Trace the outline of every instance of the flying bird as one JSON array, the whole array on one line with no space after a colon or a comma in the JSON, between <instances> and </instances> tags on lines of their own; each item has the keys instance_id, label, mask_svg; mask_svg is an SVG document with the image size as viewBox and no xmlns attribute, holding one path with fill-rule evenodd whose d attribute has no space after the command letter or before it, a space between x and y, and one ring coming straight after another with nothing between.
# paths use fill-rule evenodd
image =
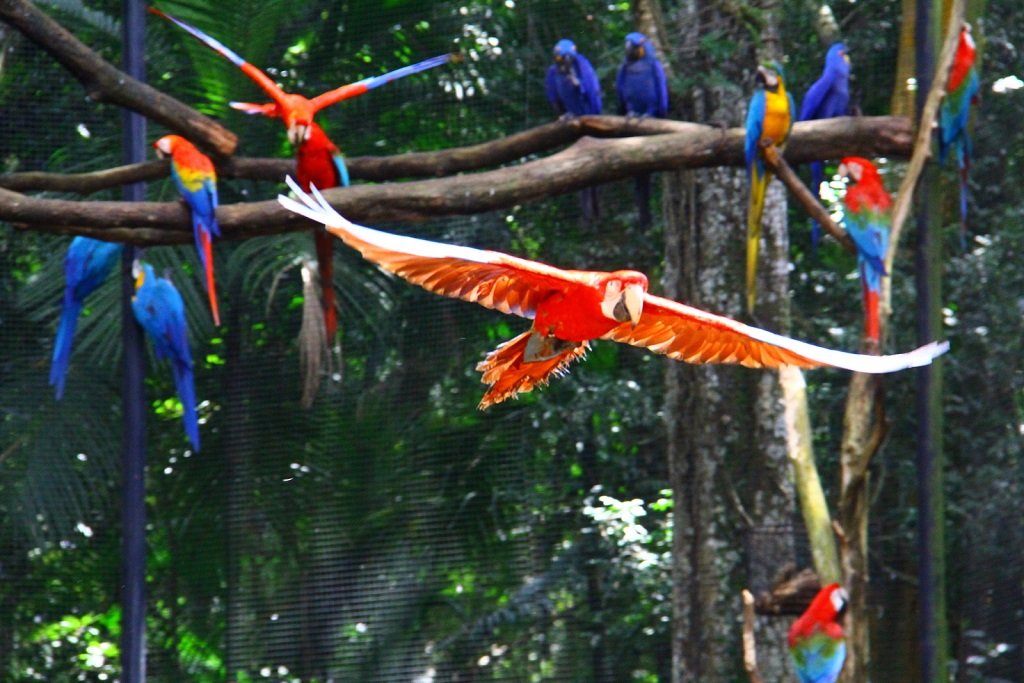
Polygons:
<instances>
[{"instance_id":1,"label":"flying bird","mask_svg":"<svg viewBox=\"0 0 1024 683\"><path fill-rule=\"evenodd\" d=\"M847 608L848 598L845 590L836 582L821 589L816 595L807 609L793 624L788 634L788 646L801 683L835 683L841 671L846 657L845 635L840 622Z\"/></svg>"},{"instance_id":2,"label":"flying bird","mask_svg":"<svg viewBox=\"0 0 1024 683\"><path fill-rule=\"evenodd\" d=\"M878 343L880 338L879 298L881 291L881 279L886 273L884 262L889 243L892 201L874 164L868 160L860 157L847 157L842 160L838 173L851 181L844 198L845 211L844 222L846 230L856 246L865 307L865 338Z\"/></svg>"},{"instance_id":3,"label":"flying bird","mask_svg":"<svg viewBox=\"0 0 1024 683\"><path fill-rule=\"evenodd\" d=\"M545 88L547 99L562 118L570 118L576 116L601 114L602 110L602 101L598 77L590 62L577 48L571 40L561 39L555 45L553 51L553 62L546 71ZM588 223L599 216L598 196L596 188L586 188L581 191L582 212L584 221Z\"/></svg>"},{"instance_id":4,"label":"flying bird","mask_svg":"<svg viewBox=\"0 0 1024 683\"><path fill-rule=\"evenodd\" d=\"M183 407L183 421L185 433L195 449L199 450L200 444L194 384L194 369L188 338L183 299L169 279L156 276L151 265L137 261L133 265L133 275L135 279L135 293L132 300L132 310L137 320L152 339L157 359L169 359L177 392Z\"/></svg>"},{"instance_id":5,"label":"flying bird","mask_svg":"<svg viewBox=\"0 0 1024 683\"><path fill-rule=\"evenodd\" d=\"M848 113L849 95L850 60L844 43L836 42L827 50L823 74L808 90L801 104L798 120L805 121L844 116ZM814 193L820 200L820 187L824 179L824 165L822 161L815 161L810 163ZM812 219L812 249L816 249L820 239L821 229L817 221Z\"/></svg>"},{"instance_id":6,"label":"flying bird","mask_svg":"<svg viewBox=\"0 0 1024 683\"><path fill-rule=\"evenodd\" d=\"M967 222L968 176L972 146L968 128L971 106L980 102L980 80L976 64L976 46L971 34L971 26L965 23L960 32L958 45L946 87L946 95L941 104L939 122L940 163L945 163L950 147L955 150L960 179L960 213L961 221L960 238L962 247L966 249Z\"/></svg>"},{"instance_id":7,"label":"flying bird","mask_svg":"<svg viewBox=\"0 0 1024 683\"><path fill-rule=\"evenodd\" d=\"M746 296L748 312L753 312L756 299L756 280L761 224L766 190L772 174L767 168L762 155L762 145L770 142L781 151L786 143L792 124L795 108L792 96L786 89L782 67L778 62L758 66L757 75L758 88L750 101L746 123L745 157L750 187L747 228Z\"/></svg>"},{"instance_id":8,"label":"flying bird","mask_svg":"<svg viewBox=\"0 0 1024 683\"><path fill-rule=\"evenodd\" d=\"M668 111L668 94L666 78L663 66L656 54L655 48L642 33L634 32L627 35L625 41L625 57L617 73L616 84L620 115L665 118ZM635 193L640 225L645 227L651 224L650 201L650 173L635 178Z\"/></svg>"},{"instance_id":9,"label":"flying bird","mask_svg":"<svg viewBox=\"0 0 1024 683\"><path fill-rule=\"evenodd\" d=\"M216 173L212 161L185 138L177 135L166 135L152 143L159 157L171 159L171 176L180 194L190 209L195 244L205 275L205 284L215 325L220 325L219 309L217 300L212 243L214 237L220 237L220 230L215 216L218 200Z\"/></svg>"},{"instance_id":10,"label":"flying bird","mask_svg":"<svg viewBox=\"0 0 1024 683\"><path fill-rule=\"evenodd\" d=\"M773 368L788 364L806 368L830 366L871 373L884 373L927 364L948 349L948 342L934 342L906 354L875 356L834 351L792 339L647 293L648 279L643 273L627 270L609 272L565 270L498 252L440 243L382 232L353 224L337 214L315 188L311 198L289 177L287 182L300 201L279 195L278 200L285 208L326 226L327 230L381 268L434 293L471 302L534 321L529 330L500 345L476 366L489 388L480 402L481 410L529 390L566 371L571 362L584 355L593 339L606 339L645 348L678 360L694 363L737 363L745 366Z\"/></svg>"},{"instance_id":11,"label":"flying bird","mask_svg":"<svg viewBox=\"0 0 1024 683\"><path fill-rule=\"evenodd\" d=\"M64 259L65 288L62 309L55 342L49 379L49 384L55 387L55 395L58 400L62 398L78 318L84 306L85 299L105 281L121 253L122 245L98 240L78 235L72 240Z\"/></svg>"}]
</instances>

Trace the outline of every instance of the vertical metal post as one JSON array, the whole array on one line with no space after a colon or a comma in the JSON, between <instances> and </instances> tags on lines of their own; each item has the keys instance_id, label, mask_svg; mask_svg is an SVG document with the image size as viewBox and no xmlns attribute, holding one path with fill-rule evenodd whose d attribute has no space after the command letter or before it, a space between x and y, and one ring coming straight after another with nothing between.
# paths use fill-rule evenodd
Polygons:
<instances>
[{"instance_id":1,"label":"vertical metal post","mask_svg":"<svg viewBox=\"0 0 1024 683\"><path fill-rule=\"evenodd\" d=\"M123 298L122 311L123 367L122 403L123 407L122 502L122 528L123 532L121 597L122 605L121 662L123 683L144 683L146 676L145 620L146 604L145 577L145 457L144 334L134 317L131 306L134 285L132 263L139 251L138 247L127 245L123 252L121 276ZM144 80L144 3L140 0L123 0L123 67L126 73L139 80ZM126 164L145 160L146 121L140 114L124 110L123 157ZM145 195L145 186L142 182L124 186L124 200L141 202Z\"/></svg>"},{"instance_id":2,"label":"vertical metal post","mask_svg":"<svg viewBox=\"0 0 1024 683\"><path fill-rule=\"evenodd\" d=\"M946 681L948 644L946 622L943 467L941 398L942 392L942 359L918 370L916 384L918 503L918 564L920 611L919 616L921 671L923 681ZM941 285L942 255L940 232L941 225L936 167L931 163L925 170L918 186L916 251L917 339L930 341L938 338L941 332ZM917 111L919 117L932 84L941 15L934 0L917 0L915 34L915 49L917 89Z\"/></svg>"}]
</instances>

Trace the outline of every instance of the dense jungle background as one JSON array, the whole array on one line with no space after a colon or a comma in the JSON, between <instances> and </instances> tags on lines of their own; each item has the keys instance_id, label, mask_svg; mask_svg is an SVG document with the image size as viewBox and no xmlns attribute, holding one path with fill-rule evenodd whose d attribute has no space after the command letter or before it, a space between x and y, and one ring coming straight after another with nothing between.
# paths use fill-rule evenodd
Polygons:
<instances>
[{"instance_id":1,"label":"dense jungle background","mask_svg":"<svg viewBox=\"0 0 1024 683\"><path fill-rule=\"evenodd\" d=\"M527 328L526 322L426 293L382 273L339 244L334 275L340 306L340 344L311 409L300 406L301 260L314 250L307 232L216 244L223 327L211 325L193 247L152 247L145 256L160 268L173 268L189 309L204 448L188 449L169 370L151 357L148 367L148 669L153 681L742 681L739 589L766 590L785 566L811 563L790 477L774 372L684 366L638 349L600 342L566 378L482 413L475 407L483 391L473 365L499 342ZM62 257L70 237L3 226L0 236L0 679L15 681L113 681L119 676L120 290L113 277L92 297L79 327L65 398L56 402L46 377L63 288ZM989 0L970 9L982 54L982 101L975 118L968 249L959 248L955 170L943 168L943 329L953 348L943 362L947 589L951 671L957 681L1011 681L1024 672L1024 355L1024 270L1015 266L1024 232L1021 204L1024 16L1019 0ZM492 140L555 119L542 89L554 42L571 36L599 71L607 113L615 113L613 85L625 34L637 28L637 6L608 0L348 0L321 2L166 0L158 5L221 39L291 90L311 94L447 51L461 50L465 61L391 84L323 112L317 119L350 157L452 148ZM508 252L566 267L645 270L655 292L741 318L745 171L728 167L657 175L653 226L638 228L630 180L601 185L602 219L593 227L581 223L577 193L488 213L376 228ZM661 1L673 118L741 127L759 53L767 45L784 56L788 82L798 101L820 71L825 50L814 29L821 3L811 0ZM917 680L913 372L884 378L887 437L871 466L869 629L873 681ZM0 171L88 171L120 164L120 108L90 101L81 86L43 51L0 22ZM807 218L775 182L769 201L771 242L760 324L827 346L857 351L861 332L860 291L853 258L829 239L812 255ZM166 22L148 18L147 81L221 121L240 136L240 154L287 157L293 152L280 123L231 110L228 100L263 100L247 77ZM852 102L864 114L908 113L900 27L912 1L838 0L830 4L853 61ZM818 370L806 373L817 460L830 502L835 506L847 372ZM59 0L39 5L110 62L120 64L120 2ZM912 234L895 264L889 352L915 347ZM766 680L793 680L783 643L791 616L758 619L758 648ZM284 189L282 183L221 180L222 204L268 199ZM170 179L148 184L150 200L176 200ZM897 188L904 160L881 163L890 191ZM151 123L149 141L166 132ZM89 198L119 199L119 190Z\"/></svg>"}]
</instances>

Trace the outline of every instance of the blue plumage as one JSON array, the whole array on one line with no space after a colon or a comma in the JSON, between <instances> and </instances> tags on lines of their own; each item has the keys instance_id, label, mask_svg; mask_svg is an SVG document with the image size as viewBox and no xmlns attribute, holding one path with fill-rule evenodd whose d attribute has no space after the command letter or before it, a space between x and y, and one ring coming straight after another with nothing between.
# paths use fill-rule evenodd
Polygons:
<instances>
[{"instance_id":1,"label":"blue plumage","mask_svg":"<svg viewBox=\"0 0 1024 683\"><path fill-rule=\"evenodd\" d=\"M844 116L848 113L850 62L844 43L836 42L828 50L822 75L808 90L802 103L798 120L805 121ZM824 179L824 164L820 161L811 162L812 185L816 196L820 197L820 187ZM820 238L820 227L817 222L812 220L812 248L816 248Z\"/></svg>"},{"instance_id":2,"label":"blue plumage","mask_svg":"<svg viewBox=\"0 0 1024 683\"><path fill-rule=\"evenodd\" d=\"M62 398L78 318L84 306L84 299L99 287L107 277L121 252L122 245L80 236L72 240L64 259L65 287L62 310L53 352L49 384L55 387L56 399Z\"/></svg>"},{"instance_id":3,"label":"blue plumage","mask_svg":"<svg viewBox=\"0 0 1024 683\"><path fill-rule=\"evenodd\" d=\"M183 407L183 420L186 436L198 452L200 444L194 384L194 369L189 344L183 301L178 291L168 279L156 276L151 265L136 262L134 269L136 280L136 289L132 304L134 316L152 339L157 358L170 360L175 385Z\"/></svg>"}]
</instances>

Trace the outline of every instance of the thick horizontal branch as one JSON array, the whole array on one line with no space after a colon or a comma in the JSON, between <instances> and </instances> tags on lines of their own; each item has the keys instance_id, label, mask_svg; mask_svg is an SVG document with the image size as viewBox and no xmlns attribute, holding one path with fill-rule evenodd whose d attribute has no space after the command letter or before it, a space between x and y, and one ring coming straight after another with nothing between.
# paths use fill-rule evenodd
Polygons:
<instances>
[{"instance_id":1,"label":"thick horizontal branch","mask_svg":"<svg viewBox=\"0 0 1024 683\"><path fill-rule=\"evenodd\" d=\"M237 137L229 130L181 102L131 77L110 64L49 16L26 0L0 0L0 19L8 23L52 56L82 83L91 99L110 102L133 110L179 133L217 155L228 156L233 153L237 145Z\"/></svg>"},{"instance_id":2,"label":"thick horizontal branch","mask_svg":"<svg viewBox=\"0 0 1024 683\"><path fill-rule=\"evenodd\" d=\"M324 193L337 209L352 220L370 223L423 220L431 217L472 214L501 209L653 171L743 164L743 132L739 129L726 130L687 123L688 132L613 139L583 138L570 147L549 157L491 171L429 180L336 188ZM25 228L72 234L83 234L143 244L186 242L191 238L186 208L174 203L82 202L35 198L0 189L0 218ZM903 138L909 143L909 130L901 137L892 134L902 120L847 118L801 124L805 129L795 132L790 156L799 162L819 157L810 154L836 158L850 154L900 156L907 148L896 143ZM308 228L308 221L282 209L274 200L222 206L217 214L225 239L240 239Z\"/></svg>"}]
</instances>

